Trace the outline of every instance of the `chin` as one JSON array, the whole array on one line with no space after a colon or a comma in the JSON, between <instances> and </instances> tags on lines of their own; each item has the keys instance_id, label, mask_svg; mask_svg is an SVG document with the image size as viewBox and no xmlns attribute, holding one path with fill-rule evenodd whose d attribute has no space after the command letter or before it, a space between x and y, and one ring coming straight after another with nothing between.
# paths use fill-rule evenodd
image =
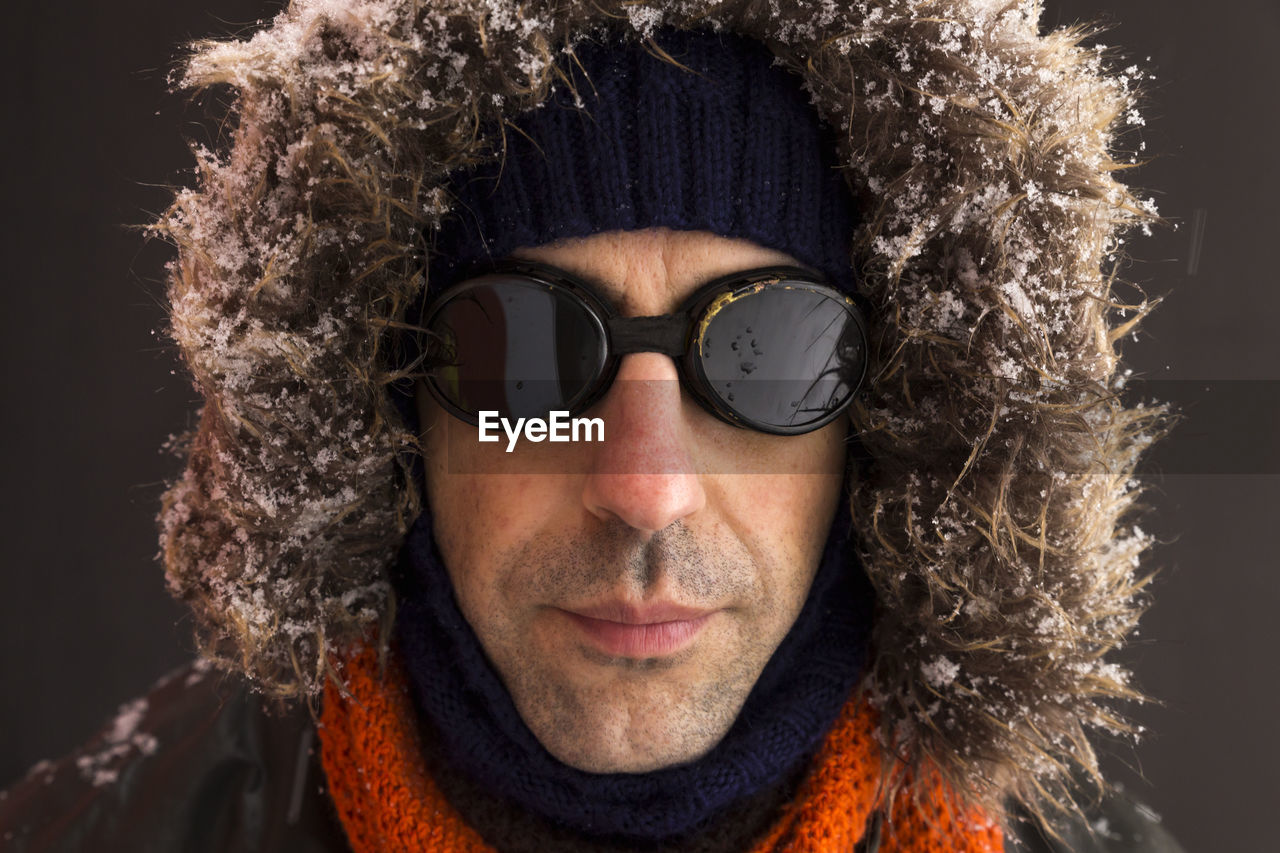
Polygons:
<instances>
[{"instance_id":1,"label":"chin","mask_svg":"<svg viewBox=\"0 0 1280 853\"><path fill-rule=\"evenodd\" d=\"M644 773L694 761L708 753L726 736L750 689L711 680L697 683L695 687L666 684L638 684L632 677L629 684L594 685L591 689L561 683L553 688L546 679L529 693L518 689L512 693L519 712L534 735L554 757L573 768L592 773Z\"/></svg>"},{"instance_id":2,"label":"chin","mask_svg":"<svg viewBox=\"0 0 1280 853\"><path fill-rule=\"evenodd\" d=\"M596 773L646 773L695 761L710 752L728 730L727 726L712 737L672 740L669 736L671 728L657 721L653 726L643 725L637 730L633 727L625 730L603 724L587 732L559 731L546 738L538 737L552 755L565 764L585 772ZM678 729L688 721L670 720L669 725Z\"/></svg>"}]
</instances>

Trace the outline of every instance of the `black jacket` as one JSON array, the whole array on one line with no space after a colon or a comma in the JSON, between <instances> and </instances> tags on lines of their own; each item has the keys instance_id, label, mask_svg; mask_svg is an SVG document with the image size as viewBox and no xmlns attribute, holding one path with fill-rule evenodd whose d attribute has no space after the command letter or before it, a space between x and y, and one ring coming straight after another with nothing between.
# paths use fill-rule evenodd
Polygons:
<instances>
[{"instance_id":1,"label":"black jacket","mask_svg":"<svg viewBox=\"0 0 1280 853\"><path fill-rule=\"evenodd\" d=\"M238 677L226 677L196 662L164 677L146 697L123 706L121 715L80 750L55 763L37 764L19 784L0 795L0 849L9 853L80 851L119 853L348 853L350 848L327 793L313 721L305 705L274 711ZM1058 828L1065 843L1051 843L1029 826L1022 826L1020 839L1005 839L1008 853L1181 853L1181 849L1150 811L1118 795L1098 803L1087 819L1097 832L1079 822Z\"/></svg>"}]
</instances>

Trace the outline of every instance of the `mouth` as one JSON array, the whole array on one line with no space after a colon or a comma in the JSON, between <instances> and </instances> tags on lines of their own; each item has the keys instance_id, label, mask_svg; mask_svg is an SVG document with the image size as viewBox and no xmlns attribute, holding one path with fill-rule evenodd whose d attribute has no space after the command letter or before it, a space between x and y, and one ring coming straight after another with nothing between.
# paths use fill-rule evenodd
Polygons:
<instances>
[{"instance_id":1,"label":"mouth","mask_svg":"<svg viewBox=\"0 0 1280 853\"><path fill-rule=\"evenodd\" d=\"M673 655L691 646L716 611L692 608L666 603L635 605L619 602L561 610L578 629L591 646L608 656L630 658L655 658Z\"/></svg>"}]
</instances>

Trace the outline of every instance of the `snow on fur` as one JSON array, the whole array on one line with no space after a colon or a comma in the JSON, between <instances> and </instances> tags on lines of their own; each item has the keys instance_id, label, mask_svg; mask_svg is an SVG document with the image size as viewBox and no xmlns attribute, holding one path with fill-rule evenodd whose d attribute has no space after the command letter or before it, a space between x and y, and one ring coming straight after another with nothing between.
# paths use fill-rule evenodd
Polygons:
<instances>
[{"instance_id":1,"label":"snow on fur","mask_svg":"<svg viewBox=\"0 0 1280 853\"><path fill-rule=\"evenodd\" d=\"M1007 793L1031 803L1059 801L1071 766L1097 771L1086 729L1128 730L1111 700L1136 697L1123 670L1103 660L1137 622L1148 536L1129 521L1140 490L1131 475L1139 453L1166 427L1163 407L1127 409L1116 400L1117 343L1153 305L1117 305L1109 275L1124 231L1152 220L1155 211L1113 179L1116 133L1135 122L1134 70L1117 75L1078 30L1039 31L1039 3L974 0L614 3L370 0L298 0L247 41L197 43L179 84L187 89L231 86L236 127L227 151L195 150L199 176L154 227L179 247L170 271L171 331L205 400L199 427L184 443L188 469L167 494L161 516L164 559L171 588L195 608L206 650L278 694L315 696L325 682L327 653L378 625L385 641L395 610L387 570L418 507L400 454L418 451L389 402L393 331L422 287L427 238L450 208L442 176L500 152L502 140L479 132L542 102L580 38L648 38L662 25L722 28L764 41L804 82L823 118L844 133L839 154L865 219L851 238L853 263L878 311L872 385L855 413L874 461L855 478L853 518L879 601L869 693L882 710L887 746L908 770L933 762L971 799L991 806Z\"/></svg>"}]
</instances>

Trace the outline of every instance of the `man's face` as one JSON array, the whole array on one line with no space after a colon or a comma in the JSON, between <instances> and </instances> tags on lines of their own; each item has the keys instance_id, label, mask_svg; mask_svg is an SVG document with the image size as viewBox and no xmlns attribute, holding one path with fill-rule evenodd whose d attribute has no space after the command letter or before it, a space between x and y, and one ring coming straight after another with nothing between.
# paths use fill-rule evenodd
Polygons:
<instances>
[{"instance_id":1,"label":"man's face","mask_svg":"<svg viewBox=\"0 0 1280 853\"><path fill-rule=\"evenodd\" d=\"M603 418L606 442L562 444L519 442L509 454L505 442L479 443L476 428L446 415L420 385L418 395L427 452L427 485L435 534L460 606L528 726L550 753L571 766L590 772L644 772L693 760L712 749L728 731L764 666L794 621L808 593L837 505L845 455L846 418L802 436L774 436L729 426L701 408L678 384L676 362L661 353L624 355L616 382L586 416ZM796 261L783 253L707 233L656 230L611 232L516 252L515 257L547 263L598 283L622 315L637 316L671 313L700 285L721 274ZM734 473L746 459L757 473Z\"/></svg>"}]
</instances>

